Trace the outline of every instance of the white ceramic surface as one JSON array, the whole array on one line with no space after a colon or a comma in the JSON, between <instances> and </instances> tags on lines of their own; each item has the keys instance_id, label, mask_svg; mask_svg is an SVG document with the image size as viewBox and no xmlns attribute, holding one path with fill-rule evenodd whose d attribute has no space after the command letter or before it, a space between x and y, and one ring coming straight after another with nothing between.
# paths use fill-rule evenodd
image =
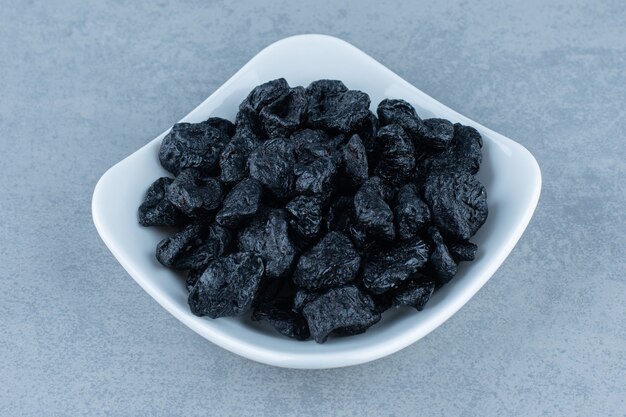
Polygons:
<instances>
[{"instance_id":1,"label":"white ceramic surface","mask_svg":"<svg viewBox=\"0 0 626 417\"><path fill-rule=\"evenodd\" d=\"M524 231L533 214L540 194L541 176L537 162L527 150L517 143L459 114L428 96L355 47L339 39L321 35L302 35L284 39L265 48L208 98L181 121L199 122L213 115L234 119L238 105L253 87L268 80L283 77L293 86L304 85L321 78L341 79L349 88L362 90L371 96L373 111L383 98L402 98L413 104L422 118L440 117L475 127L484 138L483 163L479 176L488 191L489 219L473 239L480 247L475 262L461 264L456 278L434 295L422 312L406 308L387 311L380 322L363 334L346 338L330 338L326 344L319 345L312 341L300 342L283 337L264 325L241 318L226 318L214 320L192 316L187 305L187 292L181 277L158 264L154 256L154 247L167 233L162 229L141 227L137 222L137 209L147 188L156 178L168 174L158 163L158 149L165 132L108 170L99 181L94 192L92 204L93 219L100 236L124 268L155 300L187 326L210 341L241 356L264 363L283 367L320 369L360 364L389 355L415 342L435 329L462 307L489 279L509 254Z\"/></svg>"}]
</instances>

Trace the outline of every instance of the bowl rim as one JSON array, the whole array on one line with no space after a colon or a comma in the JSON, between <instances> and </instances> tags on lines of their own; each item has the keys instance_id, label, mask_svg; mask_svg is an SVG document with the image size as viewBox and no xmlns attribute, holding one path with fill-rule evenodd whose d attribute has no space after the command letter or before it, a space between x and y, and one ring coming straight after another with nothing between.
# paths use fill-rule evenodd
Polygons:
<instances>
[{"instance_id":1,"label":"bowl rim","mask_svg":"<svg viewBox=\"0 0 626 417\"><path fill-rule=\"evenodd\" d=\"M138 284L163 307L180 321L200 335L219 346L246 358L266 364L280 367L304 369L322 369L356 365L378 359L396 352L410 345L428 334L447 320L469 301L492 276L511 252L525 230L537 206L541 190L542 181L540 168L536 160L528 150L518 143L471 120L427 95L376 60L350 43L332 36L319 34L302 34L288 37L275 42L261 50L207 98L181 120L193 117L213 96L219 94L234 83L265 54L277 47L292 42L327 42L343 48L349 48L358 53L371 64L382 67L407 88L416 90L442 108L488 133L491 138L514 148L525 158L532 175L532 193L521 219L514 227L512 237L493 255L485 272L472 282L471 287L455 302L450 302L436 315L424 324L396 336L388 342L359 346L349 351L321 352L313 354L291 353L276 350L246 342L232 335L204 325L203 321L181 312L179 308L137 270L117 248L104 223L101 210L103 194L102 190L111 173L121 164L153 143L169 129L108 169L99 180L94 189L92 201L92 215L95 226L101 238L117 260Z\"/></svg>"}]
</instances>

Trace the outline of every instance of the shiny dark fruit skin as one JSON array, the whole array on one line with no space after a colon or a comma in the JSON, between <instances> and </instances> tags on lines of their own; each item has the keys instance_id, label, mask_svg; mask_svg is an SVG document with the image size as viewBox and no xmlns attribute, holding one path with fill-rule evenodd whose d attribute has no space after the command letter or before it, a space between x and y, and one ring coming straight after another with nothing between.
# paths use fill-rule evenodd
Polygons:
<instances>
[{"instance_id":1,"label":"shiny dark fruit skin","mask_svg":"<svg viewBox=\"0 0 626 417\"><path fill-rule=\"evenodd\" d=\"M246 178L239 183L229 192L225 198L221 209L216 216L216 222L226 227L234 228L242 224L253 217L260 209L262 193L262 187L259 182L251 178Z\"/></svg>"},{"instance_id":2,"label":"shiny dark fruit skin","mask_svg":"<svg viewBox=\"0 0 626 417\"><path fill-rule=\"evenodd\" d=\"M415 153L413 142L401 126L393 124L381 128L378 132L377 140L382 144L382 148L379 161L375 169L375 174L390 186L395 187L405 184L412 174L416 164Z\"/></svg>"},{"instance_id":3,"label":"shiny dark fruit skin","mask_svg":"<svg viewBox=\"0 0 626 417\"><path fill-rule=\"evenodd\" d=\"M356 220L368 234L390 241L395 239L395 230L393 212L387 203L384 198L382 181L377 177L370 177L361 187L354 197L354 203Z\"/></svg>"},{"instance_id":4,"label":"shiny dark fruit skin","mask_svg":"<svg viewBox=\"0 0 626 417\"><path fill-rule=\"evenodd\" d=\"M251 253L241 252L225 256L209 264L190 291L188 300L192 313L198 316L206 316L213 318L242 315L248 312L250 308L263 273L263 262L259 257Z\"/></svg>"},{"instance_id":5,"label":"shiny dark fruit skin","mask_svg":"<svg viewBox=\"0 0 626 417\"><path fill-rule=\"evenodd\" d=\"M456 240L469 240L485 222L488 216L487 195L484 187L472 174L460 172L437 174L428 177L424 186L424 194L426 201L430 207L433 219L442 234Z\"/></svg>"},{"instance_id":6,"label":"shiny dark fruit skin","mask_svg":"<svg viewBox=\"0 0 626 417\"><path fill-rule=\"evenodd\" d=\"M428 232L433 242L433 250L430 257L430 262L435 273L438 279L441 283L447 283L457 274L457 265L443 240L443 238L436 227L429 227Z\"/></svg>"},{"instance_id":7,"label":"shiny dark fruit skin","mask_svg":"<svg viewBox=\"0 0 626 417\"><path fill-rule=\"evenodd\" d=\"M435 284L429 281L425 282L416 280L410 282L399 291L393 295L392 301L393 305L400 306L410 306L415 308L419 311L421 311L430 299L435 289Z\"/></svg>"},{"instance_id":8,"label":"shiny dark fruit skin","mask_svg":"<svg viewBox=\"0 0 626 417\"><path fill-rule=\"evenodd\" d=\"M296 249L289 236L288 229L288 223L286 213L280 209L266 210L256 217L238 233L238 247L240 251L249 251L257 254L265 261L265 275L271 277L280 277L286 275L289 271L295 258L296 253Z\"/></svg>"},{"instance_id":9,"label":"shiny dark fruit skin","mask_svg":"<svg viewBox=\"0 0 626 417\"><path fill-rule=\"evenodd\" d=\"M186 216L166 198L167 188L174 180L168 177L161 177L151 184L146 193L143 201L138 210L138 215L139 223L143 226L183 226L186 221Z\"/></svg>"},{"instance_id":10,"label":"shiny dark fruit skin","mask_svg":"<svg viewBox=\"0 0 626 417\"><path fill-rule=\"evenodd\" d=\"M363 285L370 291L375 294L381 294L394 288L399 284L409 279L416 273L421 270L428 260L429 248L427 244L418 237L409 241L393 247L385 251L375 250L368 258L365 262L363 274Z\"/></svg>"},{"instance_id":11,"label":"shiny dark fruit skin","mask_svg":"<svg viewBox=\"0 0 626 417\"><path fill-rule=\"evenodd\" d=\"M283 199L287 198L293 195L294 191L295 181L294 171L295 159L293 144L287 140L278 138L266 141L252 152L248 160L248 168L251 177L259 181L267 191L273 194L276 198Z\"/></svg>"},{"instance_id":12,"label":"shiny dark fruit skin","mask_svg":"<svg viewBox=\"0 0 626 417\"><path fill-rule=\"evenodd\" d=\"M183 275L182 284L189 292L188 303L193 314L210 318L247 315L251 320L266 323L278 336L324 343L330 335L344 337L362 333L381 319L381 313L393 307L410 307L421 312L436 291L456 277L459 263L475 260L479 247L470 241L488 217L486 188L476 179L482 160L482 137L475 128L437 118L422 119L408 101L385 97L372 112L368 94L350 89L340 80L317 80L305 87L291 86L282 77L258 85L243 100L233 121L213 116L200 123L177 123L160 142L159 161L174 177L159 177L148 187L137 213L140 225L163 227L157 233L170 233L156 245L156 260Z\"/></svg>"},{"instance_id":13,"label":"shiny dark fruit skin","mask_svg":"<svg viewBox=\"0 0 626 417\"><path fill-rule=\"evenodd\" d=\"M216 178L206 175L195 169L189 169L180 173L169 185L166 192L166 197L170 203L187 216L196 217L204 215L209 212L218 208L222 201L223 195L223 190L222 183Z\"/></svg>"},{"instance_id":14,"label":"shiny dark fruit skin","mask_svg":"<svg viewBox=\"0 0 626 417\"><path fill-rule=\"evenodd\" d=\"M307 240L315 238L320 233L323 217L321 200L314 196L298 196L289 202L285 207L288 214L290 228L300 237Z\"/></svg>"},{"instance_id":15,"label":"shiny dark fruit skin","mask_svg":"<svg viewBox=\"0 0 626 417\"><path fill-rule=\"evenodd\" d=\"M303 314L307 322L312 337L318 343L324 343L331 332L339 332L343 329L350 330L350 334L361 333L380 320L380 313L376 310L372 298L355 286L345 286L347 287L332 288L314 300L306 304L303 309Z\"/></svg>"},{"instance_id":16,"label":"shiny dark fruit skin","mask_svg":"<svg viewBox=\"0 0 626 417\"><path fill-rule=\"evenodd\" d=\"M224 131L214 127L210 121L199 123L179 123L173 126L171 130L163 139L159 153L159 159L163 167L175 175L188 168L195 168L209 172L214 171L218 166L219 155L230 138Z\"/></svg>"},{"instance_id":17,"label":"shiny dark fruit skin","mask_svg":"<svg viewBox=\"0 0 626 417\"><path fill-rule=\"evenodd\" d=\"M472 242L466 241L461 241L459 242L455 242L448 246L448 248L452 257L457 263L463 261L473 261L475 258L478 250L478 246Z\"/></svg>"},{"instance_id":18,"label":"shiny dark fruit skin","mask_svg":"<svg viewBox=\"0 0 626 417\"><path fill-rule=\"evenodd\" d=\"M360 266L360 257L348 237L339 232L330 232L321 239L319 243L307 252L301 255L294 272L293 277L294 283L302 288L310 290L320 290L324 288L341 286L355 280Z\"/></svg>"}]
</instances>

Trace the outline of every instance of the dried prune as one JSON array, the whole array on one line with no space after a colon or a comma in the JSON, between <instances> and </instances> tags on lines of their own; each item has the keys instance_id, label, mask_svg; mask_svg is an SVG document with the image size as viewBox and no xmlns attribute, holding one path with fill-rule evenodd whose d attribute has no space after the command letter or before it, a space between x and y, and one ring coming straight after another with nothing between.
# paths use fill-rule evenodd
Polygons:
<instances>
[{"instance_id":1,"label":"dried prune","mask_svg":"<svg viewBox=\"0 0 626 417\"><path fill-rule=\"evenodd\" d=\"M192 246L183 254L179 258L175 263L174 268L179 269L202 270L212 261L226 253L232 241L232 235L229 230L217 224L214 224L209 227L208 232L198 235L198 244L189 244Z\"/></svg>"},{"instance_id":2,"label":"dried prune","mask_svg":"<svg viewBox=\"0 0 626 417\"><path fill-rule=\"evenodd\" d=\"M398 186L404 184L410 177L415 167L415 151L412 141L401 126L393 124L381 128L378 133L377 140L381 142L383 149L380 155L380 159L375 169L375 174L388 184L392 186Z\"/></svg>"},{"instance_id":3,"label":"dried prune","mask_svg":"<svg viewBox=\"0 0 626 417\"><path fill-rule=\"evenodd\" d=\"M138 210L139 223L143 226L179 226L183 225L185 221L185 217L170 201L166 199L166 195L167 187L172 183L173 179L166 177L161 177L152 183L146 192L144 200Z\"/></svg>"},{"instance_id":4,"label":"dried prune","mask_svg":"<svg viewBox=\"0 0 626 417\"><path fill-rule=\"evenodd\" d=\"M419 143L431 148L440 149L444 149L449 146L454 136L454 125L449 121L445 119L435 118L425 119L419 129Z\"/></svg>"},{"instance_id":5,"label":"dried prune","mask_svg":"<svg viewBox=\"0 0 626 417\"><path fill-rule=\"evenodd\" d=\"M456 242L450 245L448 245L448 249L454 261L458 263L462 261L474 261L478 248L477 244L467 241L459 241L461 242Z\"/></svg>"},{"instance_id":6,"label":"dried prune","mask_svg":"<svg viewBox=\"0 0 626 417\"><path fill-rule=\"evenodd\" d=\"M363 274L363 283L366 288L373 293L380 294L392 289L400 283L410 278L424 266L428 259L429 249L427 244L422 240L418 238L414 239L383 251L376 250L371 253L365 263Z\"/></svg>"},{"instance_id":7,"label":"dried prune","mask_svg":"<svg viewBox=\"0 0 626 417\"><path fill-rule=\"evenodd\" d=\"M393 240L395 237L395 232L393 212L383 197L384 193L383 188L380 178L376 177L370 177L362 186L355 195L354 200L355 213L357 222L369 233L377 237L388 240Z\"/></svg>"},{"instance_id":8,"label":"dried prune","mask_svg":"<svg viewBox=\"0 0 626 417\"><path fill-rule=\"evenodd\" d=\"M264 277L259 285L253 305L252 321L265 321L280 333L286 336L300 340L304 340L309 337L309 333L307 324L300 312L293 309L293 304L297 288L290 279L282 278L272 278Z\"/></svg>"},{"instance_id":9,"label":"dried prune","mask_svg":"<svg viewBox=\"0 0 626 417\"><path fill-rule=\"evenodd\" d=\"M424 281L415 280L409 282L399 291L393 295L392 301L393 305L400 306L410 306L414 307L419 311L421 311L432 295L435 289L435 283L428 281L424 282Z\"/></svg>"},{"instance_id":10,"label":"dried prune","mask_svg":"<svg viewBox=\"0 0 626 417\"><path fill-rule=\"evenodd\" d=\"M475 175L479 170L482 159L482 139L480 134L473 127L461 125L457 122L454 126L454 136L449 146L444 151L428 153L423 156L419 164L419 171L425 173L450 172L468 172Z\"/></svg>"},{"instance_id":11,"label":"dried prune","mask_svg":"<svg viewBox=\"0 0 626 417\"><path fill-rule=\"evenodd\" d=\"M184 254L188 247L202 232L202 227L199 225L194 223L187 226L178 232L160 241L156 249L156 258L161 264L167 267L174 267L179 258Z\"/></svg>"},{"instance_id":12,"label":"dried prune","mask_svg":"<svg viewBox=\"0 0 626 417\"><path fill-rule=\"evenodd\" d=\"M256 134L249 129L240 128L235 134L231 140L224 148L220 156L219 163L221 172L220 177L221 181L228 183L234 183L243 179L247 172L248 168L248 159L250 155L261 143Z\"/></svg>"},{"instance_id":13,"label":"dried prune","mask_svg":"<svg viewBox=\"0 0 626 417\"><path fill-rule=\"evenodd\" d=\"M290 140L293 146L297 162L300 164L308 164L320 158L329 157L331 154L333 144L329 136L322 130L303 129L295 132L291 135Z\"/></svg>"},{"instance_id":14,"label":"dried prune","mask_svg":"<svg viewBox=\"0 0 626 417\"><path fill-rule=\"evenodd\" d=\"M249 171L251 177L256 179L276 197L280 199L285 199L293 194L295 181L293 170L295 159L293 145L285 139L273 139L265 142L251 153L248 162Z\"/></svg>"},{"instance_id":15,"label":"dried prune","mask_svg":"<svg viewBox=\"0 0 626 417\"><path fill-rule=\"evenodd\" d=\"M257 180L250 178L246 178L236 185L228 194L225 198L221 209L216 216L216 221L220 224L224 226L233 228L252 218L258 211L260 207L262 191L262 187Z\"/></svg>"},{"instance_id":16,"label":"dried prune","mask_svg":"<svg viewBox=\"0 0 626 417\"><path fill-rule=\"evenodd\" d=\"M253 311L252 318L253 321L265 321L281 334L285 336L299 340L305 340L309 338L310 334L307 323L302 314L300 314L290 309L274 305L267 305Z\"/></svg>"},{"instance_id":17,"label":"dried prune","mask_svg":"<svg viewBox=\"0 0 626 417\"><path fill-rule=\"evenodd\" d=\"M398 234L401 239L407 240L416 236L419 230L425 226L430 220L430 210L424 201L420 198L417 187L413 184L409 183L400 188L397 195L397 201L394 210L394 216L397 224Z\"/></svg>"},{"instance_id":18,"label":"dried prune","mask_svg":"<svg viewBox=\"0 0 626 417\"><path fill-rule=\"evenodd\" d=\"M447 247L444 242L442 237L436 227L430 227L428 231L433 243L433 250L430 257L430 262L440 283L447 283L456 275L457 269L457 265L450 254Z\"/></svg>"},{"instance_id":19,"label":"dried prune","mask_svg":"<svg viewBox=\"0 0 626 417\"><path fill-rule=\"evenodd\" d=\"M261 110L259 118L262 125L266 133L269 138L283 138L288 136L301 125L304 113L306 102L304 88L300 87L296 87L291 89L271 103L267 105Z\"/></svg>"},{"instance_id":20,"label":"dried prune","mask_svg":"<svg viewBox=\"0 0 626 417\"><path fill-rule=\"evenodd\" d=\"M358 134L354 134L347 143L343 146L342 150L343 166L349 182L352 187L359 187L368 179L368 162L365 148Z\"/></svg>"},{"instance_id":21,"label":"dried prune","mask_svg":"<svg viewBox=\"0 0 626 417\"><path fill-rule=\"evenodd\" d=\"M239 106L240 109L250 108L253 112L258 113L266 106L283 96L291 90L287 82L284 78L278 78L259 85L253 89Z\"/></svg>"},{"instance_id":22,"label":"dried prune","mask_svg":"<svg viewBox=\"0 0 626 417\"><path fill-rule=\"evenodd\" d=\"M298 164L294 167L294 173L297 178L295 182L295 190L297 194L304 195L313 195L318 197L324 201L328 199L333 191L335 186L334 181L338 171L338 167L336 159L331 156L317 159L306 165Z\"/></svg>"},{"instance_id":23,"label":"dried prune","mask_svg":"<svg viewBox=\"0 0 626 417\"><path fill-rule=\"evenodd\" d=\"M189 123L179 123L174 125L171 130L163 139L159 153L159 159L163 167L177 176L183 170L190 168L197 168L209 172L215 171L218 165L219 156L230 137L222 131L214 127L207 121L195 124Z\"/></svg>"},{"instance_id":24,"label":"dried prune","mask_svg":"<svg viewBox=\"0 0 626 417\"><path fill-rule=\"evenodd\" d=\"M412 106L404 100L398 99L385 99L378 104L377 113L381 126L384 126L394 124L401 126L412 138L418 137L422 128L422 121Z\"/></svg>"},{"instance_id":25,"label":"dried prune","mask_svg":"<svg viewBox=\"0 0 626 417\"><path fill-rule=\"evenodd\" d=\"M440 231L448 236L458 240L469 240L484 223L488 214L486 190L483 185L471 174L460 172L431 175L427 178L424 188L424 194L426 201L430 207L433 219Z\"/></svg>"},{"instance_id":26,"label":"dried prune","mask_svg":"<svg viewBox=\"0 0 626 417\"><path fill-rule=\"evenodd\" d=\"M350 238L355 247L360 249L366 243L367 237L366 231L357 220L354 205L354 199L347 197L341 197L330 206L327 217L327 225L326 230L335 230L341 232Z\"/></svg>"},{"instance_id":27,"label":"dried prune","mask_svg":"<svg viewBox=\"0 0 626 417\"><path fill-rule=\"evenodd\" d=\"M380 143L377 139L377 136L379 128L379 121L375 115L370 112L370 116L368 121L365 124L358 132L358 133L361 138L366 151L368 162L368 168L373 172L373 168L377 166L379 160L381 149Z\"/></svg>"},{"instance_id":28,"label":"dried prune","mask_svg":"<svg viewBox=\"0 0 626 417\"><path fill-rule=\"evenodd\" d=\"M317 197L309 196L299 196L289 202L285 207L290 219L289 224L294 231L301 237L305 239L311 239L316 237L320 231L322 220L322 207L321 202Z\"/></svg>"},{"instance_id":29,"label":"dried prune","mask_svg":"<svg viewBox=\"0 0 626 417\"><path fill-rule=\"evenodd\" d=\"M275 277L284 276L290 269L295 257L296 252L295 248L288 235L288 226L285 211L278 209L263 210L245 227L241 230L238 236L238 246L240 251L247 251L256 253L265 261L265 274L269 277Z\"/></svg>"},{"instance_id":30,"label":"dried prune","mask_svg":"<svg viewBox=\"0 0 626 417\"><path fill-rule=\"evenodd\" d=\"M468 241L485 222L488 214L486 190L474 176L480 169L482 138L476 129L436 118L422 120L407 101L387 98L378 104L377 115L371 112L369 95L347 87L339 80L318 80L305 87L290 87L282 77L255 87L240 104L234 123L214 116L201 123L179 123L165 136L158 154L162 165L177 177L157 179L148 189L138 212L140 225L176 226L179 231L158 243L156 257L166 267L187 271L185 281L192 313L213 318L251 313L251 320L265 322L283 335L303 341L311 336L320 344L331 334L350 335L361 333L380 319L381 313L393 306L411 306L420 311L435 292L455 276L458 262L475 259L478 246Z\"/></svg>"},{"instance_id":31,"label":"dried prune","mask_svg":"<svg viewBox=\"0 0 626 417\"><path fill-rule=\"evenodd\" d=\"M218 117L211 117L205 122L210 126L215 128L226 134L229 138L233 136L235 132L235 125L229 120Z\"/></svg>"},{"instance_id":32,"label":"dried prune","mask_svg":"<svg viewBox=\"0 0 626 417\"><path fill-rule=\"evenodd\" d=\"M193 288L200 277L204 271L204 267L203 269L191 270L188 271L185 281L185 285L188 291L190 292Z\"/></svg>"},{"instance_id":33,"label":"dried prune","mask_svg":"<svg viewBox=\"0 0 626 417\"><path fill-rule=\"evenodd\" d=\"M376 311L374 303L371 297L354 286L347 286L338 288L333 288L306 304L303 309L303 314L307 322L311 335L317 343L324 343L331 332L341 332L342 329L351 330L350 333L363 332L381 319L380 313Z\"/></svg>"},{"instance_id":34,"label":"dried prune","mask_svg":"<svg viewBox=\"0 0 626 417\"><path fill-rule=\"evenodd\" d=\"M370 115L369 107L370 103L370 99L368 95L360 91L354 90L348 90L346 86L340 81L330 80L320 80L312 83L306 88L307 102L307 118L308 122L312 127L347 133L358 129L368 122Z\"/></svg>"},{"instance_id":35,"label":"dried prune","mask_svg":"<svg viewBox=\"0 0 626 417\"><path fill-rule=\"evenodd\" d=\"M241 252L232 254L218 259L208 265L190 292L188 300L192 313L198 316L206 316L213 318L242 315L249 311L264 270L263 263L260 257L248 252Z\"/></svg>"},{"instance_id":36,"label":"dried prune","mask_svg":"<svg viewBox=\"0 0 626 417\"><path fill-rule=\"evenodd\" d=\"M297 312L301 312L305 305L310 302L319 297L320 294L316 292L300 289L295 293L293 301L293 310Z\"/></svg>"},{"instance_id":37,"label":"dried prune","mask_svg":"<svg viewBox=\"0 0 626 417\"><path fill-rule=\"evenodd\" d=\"M311 290L319 290L325 288L339 286L351 282L356 278L360 265L360 257L347 237L340 232L330 232L315 246L307 252L302 254L296 266L293 276L293 281L300 287Z\"/></svg>"},{"instance_id":38,"label":"dried prune","mask_svg":"<svg viewBox=\"0 0 626 417\"><path fill-rule=\"evenodd\" d=\"M192 169L188 169L180 173L172 183L167 188L166 196L169 201L182 212L189 216L194 216L203 215L212 210L218 208L222 201L223 191L221 184L217 179L207 176L196 170Z\"/></svg>"}]
</instances>

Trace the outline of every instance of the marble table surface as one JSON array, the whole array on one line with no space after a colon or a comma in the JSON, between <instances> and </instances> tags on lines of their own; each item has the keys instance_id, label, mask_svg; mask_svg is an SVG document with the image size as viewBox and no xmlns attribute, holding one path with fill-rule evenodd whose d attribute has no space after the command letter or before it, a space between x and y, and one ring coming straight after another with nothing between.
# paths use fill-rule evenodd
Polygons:
<instances>
[{"instance_id":1,"label":"marble table surface","mask_svg":"<svg viewBox=\"0 0 626 417\"><path fill-rule=\"evenodd\" d=\"M516 1L378 2L227 2L19 1L7 0L0 9L0 324L0 416L120 415L389 416L623 416L626 411L626 130L626 5L621 1ZM280 369L251 362L219 348L192 332L155 303L126 273L99 239L91 219L91 196L96 181L107 168L163 131L202 101L260 49L281 38L298 33L328 33L353 43L429 94L463 114L522 143L535 155L543 171L543 191L535 216L513 252L489 282L463 309L426 338L390 357L357 367L315 371Z\"/></svg>"}]
</instances>

